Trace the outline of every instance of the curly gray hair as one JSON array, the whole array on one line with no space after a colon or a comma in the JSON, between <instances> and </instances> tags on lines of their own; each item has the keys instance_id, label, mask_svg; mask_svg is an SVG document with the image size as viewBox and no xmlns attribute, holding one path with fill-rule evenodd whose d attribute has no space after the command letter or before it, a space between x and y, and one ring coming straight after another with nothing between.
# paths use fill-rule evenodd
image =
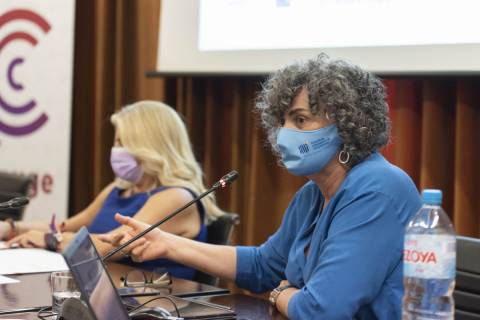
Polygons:
<instances>
[{"instance_id":1,"label":"curly gray hair","mask_svg":"<svg viewBox=\"0 0 480 320\"><path fill-rule=\"evenodd\" d=\"M304 87L308 90L310 109L313 114L327 113L330 119L336 124L339 135L343 143L342 149L350 154L349 166L353 167L372 153L388 143L390 130L390 121L388 117L388 108L385 89L381 80L372 74L360 68L345 61L331 59L325 54L321 54L315 58L302 63L295 63L276 72L263 84L263 88L257 99L256 108L260 113L262 125L267 133L269 142L276 153L276 137L279 129L282 125L285 112L290 106L293 99Z\"/></svg>"}]
</instances>

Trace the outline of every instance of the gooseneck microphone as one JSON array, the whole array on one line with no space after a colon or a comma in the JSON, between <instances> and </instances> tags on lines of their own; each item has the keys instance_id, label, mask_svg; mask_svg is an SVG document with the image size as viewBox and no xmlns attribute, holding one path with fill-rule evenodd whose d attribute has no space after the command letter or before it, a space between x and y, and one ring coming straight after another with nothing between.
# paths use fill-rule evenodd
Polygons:
<instances>
[{"instance_id":1,"label":"gooseneck microphone","mask_svg":"<svg viewBox=\"0 0 480 320\"><path fill-rule=\"evenodd\" d=\"M197 202L212 192L220 188L224 188L235 180L236 180L239 175L237 171L233 170L224 176L209 189L175 211L151 226L121 245L112 250L102 257L102 260L105 261L135 241L142 237L149 232L154 229L161 225L175 216L193 204Z\"/></svg>"},{"instance_id":2,"label":"gooseneck microphone","mask_svg":"<svg viewBox=\"0 0 480 320\"><path fill-rule=\"evenodd\" d=\"M8 209L19 208L25 206L29 203L29 198L27 197L15 197L17 198L13 198L8 201L0 203L0 210L4 210Z\"/></svg>"}]
</instances>

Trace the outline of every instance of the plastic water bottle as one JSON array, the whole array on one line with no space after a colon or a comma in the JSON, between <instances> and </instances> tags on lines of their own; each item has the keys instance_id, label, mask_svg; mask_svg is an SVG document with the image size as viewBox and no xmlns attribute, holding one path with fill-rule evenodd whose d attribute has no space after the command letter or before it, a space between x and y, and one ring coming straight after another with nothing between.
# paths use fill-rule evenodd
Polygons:
<instances>
[{"instance_id":1,"label":"plastic water bottle","mask_svg":"<svg viewBox=\"0 0 480 320\"><path fill-rule=\"evenodd\" d=\"M406 229L404 248L404 290L402 320L454 319L454 301L452 295L455 284L456 250L456 237L451 221L441 207L442 197L442 191L433 189L425 189L422 193L423 206L409 223Z\"/></svg>"}]
</instances>

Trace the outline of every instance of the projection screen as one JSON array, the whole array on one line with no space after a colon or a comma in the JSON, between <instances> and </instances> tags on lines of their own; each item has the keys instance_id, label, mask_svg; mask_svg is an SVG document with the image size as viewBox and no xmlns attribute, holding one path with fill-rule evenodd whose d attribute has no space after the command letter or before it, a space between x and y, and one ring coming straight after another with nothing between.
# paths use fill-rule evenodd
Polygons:
<instances>
[{"instance_id":1,"label":"projection screen","mask_svg":"<svg viewBox=\"0 0 480 320\"><path fill-rule=\"evenodd\" d=\"M166 74L267 74L292 61L310 58L322 52L351 61L379 74L476 74L480 72L480 24L478 20L480 1L476 0L162 0L157 65L157 71Z\"/></svg>"}]
</instances>

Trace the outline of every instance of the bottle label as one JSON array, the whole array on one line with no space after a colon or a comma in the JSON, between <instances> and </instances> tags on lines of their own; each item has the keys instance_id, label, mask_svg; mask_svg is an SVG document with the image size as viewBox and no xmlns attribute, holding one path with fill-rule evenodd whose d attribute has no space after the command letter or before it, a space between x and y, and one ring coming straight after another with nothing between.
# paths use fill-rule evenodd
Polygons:
<instances>
[{"instance_id":1,"label":"bottle label","mask_svg":"<svg viewBox=\"0 0 480 320\"><path fill-rule=\"evenodd\" d=\"M456 255L456 240L455 236L449 235L405 235L403 262L404 260L404 277L442 279L450 279L455 277Z\"/></svg>"}]
</instances>

